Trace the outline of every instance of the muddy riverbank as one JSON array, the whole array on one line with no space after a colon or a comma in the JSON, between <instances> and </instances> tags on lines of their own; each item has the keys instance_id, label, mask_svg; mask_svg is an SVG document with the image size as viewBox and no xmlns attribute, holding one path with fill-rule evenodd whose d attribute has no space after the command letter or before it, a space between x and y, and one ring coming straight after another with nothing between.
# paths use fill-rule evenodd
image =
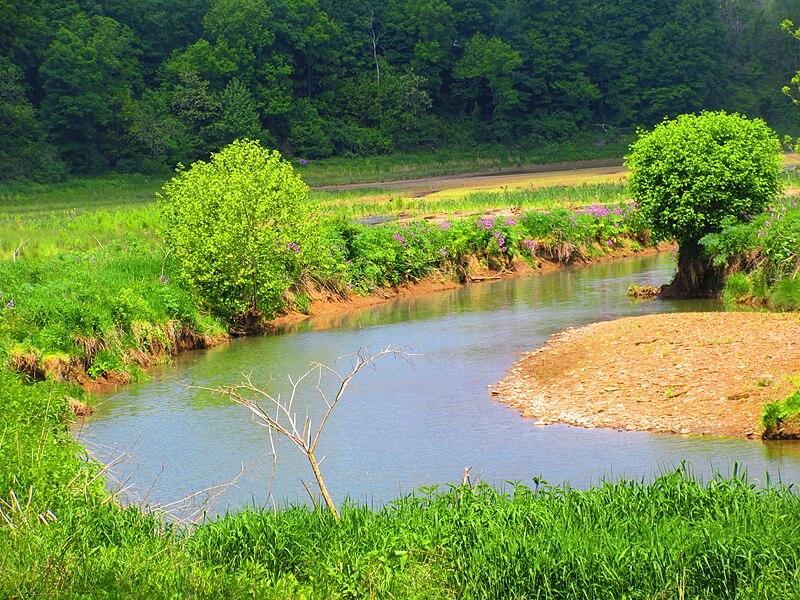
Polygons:
<instances>
[{"instance_id":1,"label":"muddy riverbank","mask_svg":"<svg viewBox=\"0 0 800 600\"><path fill-rule=\"evenodd\" d=\"M539 425L562 423L590 428L598 427L669 433L693 433L756 437L761 435L760 415L764 404L787 396L800 386L800 319L799 315L754 312L690 313L649 315L596 323L557 334L542 348L527 354L491 392Z\"/></svg>"}]
</instances>

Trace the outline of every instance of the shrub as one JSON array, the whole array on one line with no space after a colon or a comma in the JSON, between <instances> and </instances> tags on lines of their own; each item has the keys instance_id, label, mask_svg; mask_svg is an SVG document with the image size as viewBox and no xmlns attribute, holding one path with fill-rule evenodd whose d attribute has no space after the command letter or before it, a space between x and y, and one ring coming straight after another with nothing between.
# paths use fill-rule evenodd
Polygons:
<instances>
[{"instance_id":1,"label":"shrub","mask_svg":"<svg viewBox=\"0 0 800 600\"><path fill-rule=\"evenodd\" d=\"M771 297L771 302L776 308L783 309L791 309L795 310L800 309L800 277L794 277L788 276L783 278L774 286Z\"/></svg>"},{"instance_id":2,"label":"shrub","mask_svg":"<svg viewBox=\"0 0 800 600\"><path fill-rule=\"evenodd\" d=\"M800 415L800 389L788 397L782 400L766 404L762 413L762 422L765 428L764 437L769 438L779 436L784 422Z\"/></svg>"},{"instance_id":3,"label":"shrub","mask_svg":"<svg viewBox=\"0 0 800 600\"><path fill-rule=\"evenodd\" d=\"M728 302L740 302L752 296L750 282L747 275L742 272L737 272L728 277L725 284L722 295L723 299Z\"/></svg>"},{"instance_id":4,"label":"shrub","mask_svg":"<svg viewBox=\"0 0 800 600\"><path fill-rule=\"evenodd\" d=\"M721 112L704 112L699 115L687 114L672 120L666 120L649 132L642 131L626 157L626 163L632 172L629 178L630 193L649 223L655 238L676 239L680 244L678 271L672 285L672 294L680 296L699 296L717 292L721 278L720 270L711 268L704 259L699 241L705 236L719 231L725 223L745 222L750 215L758 214L767 203L775 198L780 189L781 145L774 132L760 119L750 120L740 115Z\"/></svg>"},{"instance_id":5,"label":"shrub","mask_svg":"<svg viewBox=\"0 0 800 600\"><path fill-rule=\"evenodd\" d=\"M162 198L165 240L178 261L183 274L215 311L227 317L246 314L271 317L281 308L284 296L303 266L318 250L316 228L306 205L307 187L277 151L268 151L254 141L240 139L212 156L210 162L198 161L187 170L180 166L175 177L164 185L166 199Z\"/></svg>"}]
</instances>

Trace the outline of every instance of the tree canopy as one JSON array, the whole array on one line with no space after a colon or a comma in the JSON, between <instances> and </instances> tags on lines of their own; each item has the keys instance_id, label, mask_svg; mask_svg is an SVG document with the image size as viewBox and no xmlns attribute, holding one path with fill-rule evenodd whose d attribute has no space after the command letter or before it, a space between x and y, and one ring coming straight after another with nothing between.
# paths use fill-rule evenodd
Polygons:
<instances>
[{"instance_id":1,"label":"tree canopy","mask_svg":"<svg viewBox=\"0 0 800 600\"><path fill-rule=\"evenodd\" d=\"M594 0L392 0L376 3L343 0L158 0L90 2L58 0L6 0L0 21L0 87L6 90L3 118L6 131L30 131L28 148L47 149L45 161L15 160L21 141L0 134L0 175L9 178L63 172L64 164L75 173L158 168L207 157L234 138L248 136L297 157L358 156L413 148L482 143L530 146L590 131L596 142L611 130L631 131L686 112L723 109L760 117L796 136L800 117L780 89L797 69L796 54L780 23L793 10L788 0L687 0L598 2Z\"/></svg>"},{"instance_id":2,"label":"tree canopy","mask_svg":"<svg viewBox=\"0 0 800 600\"><path fill-rule=\"evenodd\" d=\"M265 314L269 319L281 305L283 296L305 264L312 265L317 244L314 225L305 202L308 188L293 171L292 166L275 151L268 151L252 140L238 140L212 156L210 162L198 161L188 169L179 166L177 174L163 186L167 197L161 199L165 225L164 236L169 250L177 259L181 273L197 290L214 311L229 318L257 322Z\"/></svg>"},{"instance_id":3,"label":"tree canopy","mask_svg":"<svg viewBox=\"0 0 800 600\"><path fill-rule=\"evenodd\" d=\"M748 119L740 115L721 112L704 112L700 114L684 114L672 120L665 120L650 131L642 131L626 159L626 164L631 170L629 177L629 190L643 216L649 223L653 234L660 239L676 239L679 244L679 271L673 284L676 295L684 296L701 295L717 286L715 274L709 271L699 243L705 235L720 231L723 225L746 221L761 211L767 203L775 199L781 188L781 145L774 131L762 119Z\"/></svg>"}]
</instances>

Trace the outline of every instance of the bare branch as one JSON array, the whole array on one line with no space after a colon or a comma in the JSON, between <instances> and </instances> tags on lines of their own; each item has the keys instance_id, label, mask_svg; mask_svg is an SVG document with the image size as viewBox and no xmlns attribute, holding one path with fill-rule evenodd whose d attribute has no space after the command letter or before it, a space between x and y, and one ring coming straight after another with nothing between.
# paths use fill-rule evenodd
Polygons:
<instances>
[{"instance_id":1,"label":"bare branch","mask_svg":"<svg viewBox=\"0 0 800 600\"><path fill-rule=\"evenodd\" d=\"M349 356L351 360L350 369L344 375L335 369L319 363L313 363L305 373L296 378L287 377L292 390L286 400L254 385L251 374L243 374L244 381L240 384L213 388L198 386L191 387L224 396L248 409L256 423L268 429L272 451L273 463L270 481L269 497L273 505L272 489L277 461L277 455L272 434L276 432L291 441L307 458L327 507L334 518L339 519L338 512L328 491L319 468L322 461L317 459L315 452L323 431L333 411L343 396L350 383L360 371L385 355L411 356L401 350L389 346L374 354L366 355L361 351ZM294 409L294 402L298 396L301 384L312 375L316 374L315 390L325 404L326 409L320 422L315 426L310 415L306 413L301 429L298 429L298 417ZM331 399L322 387L324 378L336 380L335 394ZM308 485L302 482L317 509L317 504ZM269 412L260 405L258 400L271 406ZM340 357L337 362L347 357Z\"/></svg>"}]
</instances>

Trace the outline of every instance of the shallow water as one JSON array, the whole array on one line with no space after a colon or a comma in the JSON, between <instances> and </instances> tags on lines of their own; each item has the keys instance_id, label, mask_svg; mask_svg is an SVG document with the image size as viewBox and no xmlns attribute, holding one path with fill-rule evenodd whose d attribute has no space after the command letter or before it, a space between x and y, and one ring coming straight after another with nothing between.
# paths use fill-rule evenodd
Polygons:
<instances>
[{"instance_id":1,"label":"shallow water","mask_svg":"<svg viewBox=\"0 0 800 600\"><path fill-rule=\"evenodd\" d=\"M361 372L337 408L319 443L323 474L334 499L380 504L424 486L460 481L465 467L471 466L471 476L500 486L507 481L529 482L535 476L580 487L622 477L648 480L687 461L698 475L708 478L714 470L729 475L738 463L758 482L767 478L800 483L800 446L735 439L582 429L560 425L539 428L490 396L486 387L499 381L515 361L514 353L533 349L564 328L625 316L692 310L722 310L713 302L631 302L624 294L629 285L659 285L670 280L674 264L666 253L513 280L474 284L463 289L399 299L359 312L295 324L279 334L237 340L225 346L181 356L174 365L155 370L150 380L100 398L95 416L76 431L99 458L108 460L125 453L123 460L112 468L131 499L162 505L242 475L217 501L212 510L219 512L267 502L272 462L267 431L250 420L249 411L223 398L188 386L217 386L240 382L244 371L275 393L288 391L287 374L301 375L314 360L333 366L337 358L363 349L371 353L391 345L418 355L405 360L385 358L373 368ZM301 481L314 481L304 457L290 444L279 440L277 470L271 489L278 505L308 501ZM320 402L312 385L301 389L300 412L318 418Z\"/></svg>"}]
</instances>

